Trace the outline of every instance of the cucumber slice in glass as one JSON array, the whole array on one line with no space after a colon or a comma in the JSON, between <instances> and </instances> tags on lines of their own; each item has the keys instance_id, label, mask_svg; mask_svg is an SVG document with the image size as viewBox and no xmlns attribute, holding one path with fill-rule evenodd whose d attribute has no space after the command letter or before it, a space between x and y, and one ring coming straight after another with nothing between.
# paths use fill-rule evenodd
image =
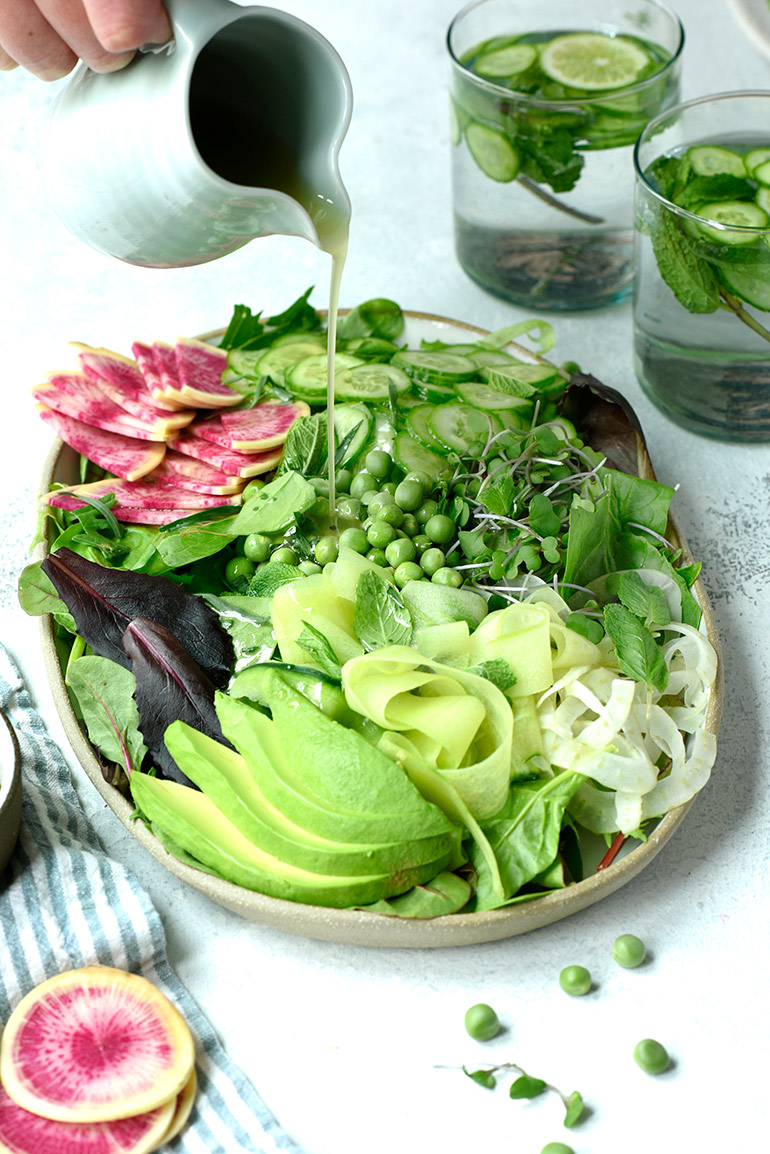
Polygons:
<instances>
[{"instance_id":1,"label":"cucumber slice in glass","mask_svg":"<svg viewBox=\"0 0 770 1154\"><path fill-rule=\"evenodd\" d=\"M482 172L491 179L500 183L511 182L517 174L520 166L520 156L510 141L502 132L483 124L473 122L466 127L465 134L466 144L473 159Z\"/></svg>"},{"instance_id":2,"label":"cucumber slice in glass","mask_svg":"<svg viewBox=\"0 0 770 1154\"><path fill-rule=\"evenodd\" d=\"M506 45L479 55L474 62L473 70L477 75L493 79L511 77L528 69L537 60L537 51L535 46L512 42Z\"/></svg>"},{"instance_id":3,"label":"cucumber slice in glass","mask_svg":"<svg viewBox=\"0 0 770 1154\"><path fill-rule=\"evenodd\" d=\"M634 83L651 62L651 56L635 42L626 38L598 33L574 33L556 37L541 49L540 66L549 78L569 87L589 91L598 91L623 87Z\"/></svg>"},{"instance_id":4,"label":"cucumber slice in glass","mask_svg":"<svg viewBox=\"0 0 770 1154\"><path fill-rule=\"evenodd\" d=\"M745 166L747 171L750 176L754 176L756 169L765 163L770 161L770 148L759 148L750 150L745 154L744 159Z\"/></svg>"},{"instance_id":5,"label":"cucumber slice in glass","mask_svg":"<svg viewBox=\"0 0 770 1154\"><path fill-rule=\"evenodd\" d=\"M360 400L374 402L388 400L393 388L397 395L406 392L411 386L411 379L404 371L389 363L359 363L340 372L335 371L335 397L344 400Z\"/></svg>"},{"instance_id":6,"label":"cucumber slice in glass","mask_svg":"<svg viewBox=\"0 0 770 1154\"><path fill-rule=\"evenodd\" d=\"M732 245L752 245L757 239L756 230L766 229L770 223L770 216L759 205L744 201L723 201L700 205L697 209L697 215L720 225L729 227L714 227L705 223L698 223L698 229L702 235L719 244Z\"/></svg>"},{"instance_id":7,"label":"cucumber slice in glass","mask_svg":"<svg viewBox=\"0 0 770 1154\"><path fill-rule=\"evenodd\" d=\"M768 160L755 167L752 173L753 179L759 184L766 187L770 186L770 160Z\"/></svg>"},{"instance_id":8,"label":"cucumber slice in glass","mask_svg":"<svg viewBox=\"0 0 770 1154\"><path fill-rule=\"evenodd\" d=\"M755 200L758 206L770 216L770 188L763 187L758 190Z\"/></svg>"},{"instance_id":9,"label":"cucumber slice in glass","mask_svg":"<svg viewBox=\"0 0 770 1154\"><path fill-rule=\"evenodd\" d=\"M743 301L762 311L770 312L770 252L767 261L750 267L742 266L722 266L719 271L720 278L728 289Z\"/></svg>"},{"instance_id":10,"label":"cucumber slice in glass","mask_svg":"<svg viewBox=\"0 0 770 1154\"><path fill-rule=\"evenodd\" d=\"M685 156L695 174L703 176L726 174L742 177L746 176L746 165L742 156L732 150L723 147L706 145L692 147L686 152Z\"/></svg>"},{"instance_id":11,"label":"cucumber slice in glass","mask_svg":"<svg viewBox=\"0 0 770 1154\"><path fill-rule=\"evenodd\" d=\"M446 449L456 452L462 456L478 456L484 449L491 435L501 431L501 424L492 414L460 402L453 402L433 408L428 424L431 432Z\"/></svg>"}]
</instances>

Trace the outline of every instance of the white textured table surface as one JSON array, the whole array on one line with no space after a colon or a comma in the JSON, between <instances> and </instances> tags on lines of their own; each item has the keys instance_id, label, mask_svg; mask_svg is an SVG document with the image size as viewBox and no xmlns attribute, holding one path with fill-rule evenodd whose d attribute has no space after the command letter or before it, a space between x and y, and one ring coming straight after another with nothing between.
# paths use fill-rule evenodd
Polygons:
<instances>
[{"instance_id":1,"label":"white textured table surface","mask_svg":"<svg viewBox=\"0 0 770 1154\"><path fill-rule=\"evenodd\" d=\"M579 1154L648 1150L730 1152L743 1134L746 1149L761 1149L770 1131L768 1032L770 704L770 447L729 446L697 438L672 425L642 398L631 368L629 305L611 311L555 318L558 359L571 358L626 394L639 411L659 478L681 486L674 508L703 570L722 636L726 691L718 761L712 779L674 839L636 881L591 909L549 928L493 945L431 951L367 950L303 940L246 923L185 888L138 848L75 766L77 790L111 854L135 868L165 919L172 961L230 1049L307 1154L418 1154L425 1150L538 1153L546 1141L567 1140ZM0 77L0 266L3 284L0 626L55 734L60 735L39 658L37 628L15 605L15 584L32 533L37 476L50 440L26 391L46 371L61 365L70 339L127 350L132 339L193 334L225 323L235 301L276 312L312 283L317 305L326 305L329 260L305 242L277 238L255 243L223 261L189 270L160 272L121 265L86 249L63 230L43 197L36 169L38 138L54 90L17 71ZM338 47L351 72L357 107L341 161L354 208L350 258L343 283L342 304L388 295L407 308L439 313L494 329L525 314L483 293L462 274L454 258L450 216L444 30L456 7L452 0L386 0L376 5L354 0L296 0L281 6L313 23ZM750 45L723 0L678 0L685 28L684 95L770 85L770 62ZM440 1064L482 1063L513 1060L567 1090L581 1089L593 1113L573 1135L562 1129L556 1101L511 1102L502 1086L493 1095ZM461 1022L467 1005L483 1000L495 1005L509 1028L485 1047L466 1038ZM663 1078L648 1078L632 1064L631 1048L644 1035L667 1044L676 1064ZM619 932L637 932L653 955L641 971L621 971L610 959L611 942ZM571 961L586 964L598 986L586 999L570 999L557 988L558 969Z\"/></svg>"}]
</instances>

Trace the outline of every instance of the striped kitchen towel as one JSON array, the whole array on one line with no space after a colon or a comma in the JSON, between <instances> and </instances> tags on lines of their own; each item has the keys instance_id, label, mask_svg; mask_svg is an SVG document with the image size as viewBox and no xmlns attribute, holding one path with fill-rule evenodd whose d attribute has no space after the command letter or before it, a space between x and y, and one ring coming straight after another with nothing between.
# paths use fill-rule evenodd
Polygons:
<instances>
[{"instance_id":1,"label":"striped kitchen towel","mask_svg":"<svg viewBox=\"0 0 770 1154\"><path fill-rule=\"evenodd\" d=\"M163 929L157 911L133 874L107 857L80 809L65 759L32 704L19 672L5 649L0 644L0 704L14 728L20 746L23 774L23 815L20 841L6 871L0 877L0 1026L24 994L46 978L67 969L99 963L140 973L158 986L176 1004L190 1026L196 1041L199 1092L189 1125L169 1148L184 1154L275 1154L279 1151L301 1152L285 1134L247 1078L224 1052L212 1028L168 963Z\"/></svg>"}]
</instances>

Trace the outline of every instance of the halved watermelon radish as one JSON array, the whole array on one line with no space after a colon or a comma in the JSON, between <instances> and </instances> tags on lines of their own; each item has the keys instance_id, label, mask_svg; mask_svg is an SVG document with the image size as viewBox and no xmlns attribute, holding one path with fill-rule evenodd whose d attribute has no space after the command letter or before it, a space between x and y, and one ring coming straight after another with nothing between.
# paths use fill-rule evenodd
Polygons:
<instances>
[{"instance_id":1,"label":"halved watermelon radish","mask_svg":"<svg viewBox=\"0 0 770 1154\"><path fill-rule=\"evenodd\" d=\"M225 479L219 483L206 480L199 480L176 471L168 465L168 451L159 467L148 476L147 480L165 480L191 492L202 494L223 495L240 494L244 487L246 481L241 478L231 478L226 475L215 470L210 470L216 475ZM204 462L195 462L202 465Z\"/></svg>"},{"instance_id":2,"label":"halved watermelon radish","mask_svg":"<svg viewBox=\"0 0 770 1154\"><path fill-rule=\"evenodd\" d=\"M253 477L268 471L279 463L282 455L282 447L255 454L238 453L217 445L185 430L170 442L174 450L207 463L229 474L233 474L243 478Z\"/></svg>"},{"instance_id":3,"label":"halved watermelon radish","mask_svg":"<svg viewBox=\"0 0 770 1154\"><path fill-rule=\"evenodd\" d=\"M75 1123L50 1120L24 1109L14 1102L0 1086L0 1154L149 1154L173 1137L177 1117L186 1107L188 1116L193 1103L184 1099L187 1087L174 1099L150 1112L110 1121ZM180 1129L187 1120L183 1117Z\"/></svg>"},{"instance_id":4,"label":"halved watermelon radish","mask_svg":"<svg viewBox=\"0 0 770 1154\"><path fill-rule=\"evenodd\" d=\"M49 505L70 510L83 507L87 502L84 498L100 499L111 493L115 495L116 501L113 511L120 520L120 510L127 508L148 509L169 509L195 511L227 504L239 504L241 500L240 494L229 496L193 492L163 478L153 476L137 481L128 481L117 478L106 478L93 482L50 492L42 498Z\"/></svg>"},{"instance_id":5,"label":"halved watermelon radish","mask_svg":"<svg viewBox=\"0 0 770 1154\"><path fill-rule=\"evenodd\" d=\"M12 1011L0 1041L0 1080L10 1098L20 1107L57 1122L101 1122L142 1114L174 1101L194 1071L194 1043L183 1017L159 989L143 977L106 966L94 965L56 975L31 990Z\"/></svg>"},{"instance_id":6,"label":"halved watermelon radish","mask_svg":"<svg viewBox=\"0 0 770 1154\"><path fill-rule=\"evenodd\" d=\"M234 451L246 453L260 452L283 444L291 427L297 419L310 414L310 406L301 401L288 403L272 401L265 401L250 409L224 413L214 416L196 420L190 428L195 434Z\"/></svg>"},{"instance_id":7,"label":"halved watermelon radish","mask_svg":"<svg viewBox=\"0 0 770 1154\"><path fill-rule=\"evenodd\" d=\"M181 395L189 404L201 408L216 409L240 404L243 400L242 395L222 383L222 375L228 366L226 351L194 338L178 338L174 347L177 372Z\"/></svg>"},{"instance_id":8,"label":"halved watermelon radish","mask_svg":"<svg viewBox=\"0 0 770 1154\"><path fill-rule=\"evenodd\" d=\"M167 433L158 427L157 422L154 426L138 420L117 405L89 381L84 374L76 372L54 373L48 380L33 387L31 391L36 400L67 416L75 418L95 427L144 440L165 441Z\"/></svg>"},{"instance_id":9,"label":"halved watermelon radish","mask_svg":"<svg viewBox=\"0 0 770 1154\"><path fill-rule=\"evenodd\" d=\"M159 466L166 451L163 443L142 440L107 431L60 413L40 403L37 407L42 419L51 426L60 439L86 458L117 476L130 480L137 480Z\"/></svg>"}]
</instances>

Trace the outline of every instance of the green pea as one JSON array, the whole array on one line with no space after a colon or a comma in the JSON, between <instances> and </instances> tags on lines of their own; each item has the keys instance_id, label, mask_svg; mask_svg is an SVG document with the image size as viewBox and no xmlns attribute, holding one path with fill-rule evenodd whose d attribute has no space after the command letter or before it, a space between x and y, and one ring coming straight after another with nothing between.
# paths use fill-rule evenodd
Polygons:
<instances>
[{"instance_id":1,"label":"green pea","mask_svg":"<svg viewBox=\"0 0 770 1154\"><path fill-rule=\"evenodd\" d=\"M256 571L254 563L248 558L242 555L238 555L230 560L227 564L225 570L225 578L228 584L234 587L247 583L254 575Z\"/></svg>"},{"instance_id":2,"label":"green pea","mask_svg":"<svg viewBox=\"0 0 770 1154\"><path fill-rule=\"evenodd\" d=\"M366 534L360 529L352 527L346 529L340 534L339 543L340 547L346 547L362 555L368 551L369 545Z\"/></svg>"},{"instance_id":3,"label":"green pea","mask_svg":"<svg viewBox=\"0 0 770 1154\"><path fill-rule=\"evenodd\" d=\"M391 458L385 450L379 449L372 449L366 455L364 462L365 469L374 477L380 480L385 480L390 474L393 463Z\"/></svg>"},{"instance_id":4,"label":"green pea","mask_svg":"<svg viewBox=\"0 0 770 1154\"><path fill-rule=\"evenodd\" d=\"M463 584L463 575L456 570L445 566L437 570L431 577L431 582L441 585L458 588Z\"/></svg>"},{"instance_id":5,"label":"green pea","mask_svg":"<svg viewBox=\"0 0 770 1154\"><path fill-rule=\"evenodd\" d=\"M330 518L330 505L328 497L319 495L311 507L307 511L308 515L320 522L328 522Z\"/></svg>"},{"instance_id":6,"label":"green pea","mask_svg":"<svg viewBox=\"0 0 770 1154\"><path fill-rule=\"evenodd\" d=\"M424 525L424 532L433 543L439 545L447 545L455 538L457 530L455 525L451 518L443 514L433 514Z\"/></svg>"},{"instance_id":7,"label":"green pea","mask_svg":"<svg viewBox=\"0 0 770 1154\"><path fill-rule=\"evenodd\" d=\"M425 493L429 493L434 488L435 482L427 473L417 470L412 470L407 473L404 480L419 482Z\"/></svg>"},{"instance_id":8,"label":"green pea","mask_svg":"<svg viewBox=\"0 0 770 1154\"><path fill-rule=\"evenodd\" d=\"M500 1030L500 1022L497 1014L492 1007L484 1003L479 1003L469 1008L466 1012L464 1022L466 1031L474 1040L486 1041L496 1036Z\"/></svg>"},{"instance_id":9,"label":"green pea","mask_svg":"<svg viewBox=\"0 0 770 1154\"><path fill-rule=\"evenodd\" d=\"M380 495L380 491L379 487L374 489L366 489L360 496L360 502L362 507L368 508L369 504Z\"/></svg>"},{"instance_id":10,"label":"green pea","mask_svg":"<svg viewBox=\"0 0 770 1154\"><path fill-rule=\"evenodd\" d=\"M412 539L418 554L416 555L421 556L425 551L431 547L431 543L428 537L424 533L419 533L412 538Z\"/></svg>"},{"instance_id":11,"label":"green pea","mask_svg":"<svg viewBox=\"0 0 770 1154\"><path fill-rule=\"evenodd\" d=\"M385 481L381 487L382 491L387 492L394 496L397 486L397 482L391 481Z\"/></svg>"},{"instance_id":12,"label":"green pea","mask_svg":"<svg viewBox=\"0 0 770 1154\"><path fill-rule=\"evenodd\" d=\"M376 516L379 510L386 506L391 506L395 504L395 499L393 495L381 488L369 499L367 507L371 516Z\"/></svg>"},{"instance_id":13,"label":"green pea","mask_svg":"<svg viewBox=\"0 0 770 1154\"><path fill-rule=\"evenodd\" d=\"M417 509L423 503L424 497L424 491L422 486L415 480L404 479L398 485L394 494L396 503L405 511L412 512Z\"/></svg>"},{"instance_id":14,"label":"green pea","mask_svg":"<svg viewBox=\"0 0 770 1154\"><path fill-rule=\"evenodd\" d=\"M316 492L324 496L328 496L330 489L329 481L327 477L316 476L309 478L309 482Z\"/></svg>"},{"instance_id":15,"label":"green pea","mask_svg":"<svg viewBox=\"0 0 770 1154\"><path fill-rule=\"evenodd\" d=\"M336 510L339 517L346 520L356 521L360 520L361 504L360 500L351 496L341 496L336 503Z\"/></svg>"},{"instance_id":16,"label":"green pea","mask_svg":"<svg viewBox=\"0 0 770 1154\"><path fill-rule=\"evenodd\" d=\"M406 562L413 562L416 555L416 550L412 541L408 538L397 538L385 547L385 553L387 564L391 566L395 569L399 566Z\"/></svg>"},{"instance_id":17,"label":"green pea","mask_svg":"<svg viewBox=\"0 0 770 1154\"><path fill-rule=\"evenodd\" d=\"M322 566L326 564L337 560L338 552L338 543L335 537L327 535L318 539L314 546L313 552L316 562Z\"/></svg>"},{"instance_id":18,"label":"green pea","mask_svg":"<svg viewBox=\"0 0 770 1154\"><path fill-rule=\"evenodd\" d=\"M384 521L374 519L366 534L369 545L376 548L386 549L389 544L395 540L397 536L397 532L395 528Z\"/></svg>"},{"instance_id":19,"label":"green pea","mask_svg":"<svg viewBox=\"0 0 770 1154\"><path fill-rule=\"evenodd\" d=\"M401 529L404 517L404 513L398 505L394 504L390 505L384 505L379 507L376 513L371 514L378 519L384 521L397 529Z\"/></svg>"},{"instance_id":20,"label":"green pea","mask_svg":"<svg viewBox=\"0 0 770 1154\"><path fill-rule=\"evenodd\" d=\"M335 486L338 492L343 493L349 493L353 477L353 473L348 468L340 468L335 471Z\"/></svg>"},{"instance_id":21,"label":"green pea","mask_svg":"<svg viewBox=\"0 0 770 1154\"><path fill-rule=\"evenodd\" d=\"M298 566L298 567L305 576L312 576L322 572L322 568L320 565L310 561L301 561Z\"/></svg>"},{"instance_id":22,"label":"green pea","mask_svg":"<svg viewBox=\"0 0 770 1154\"><path fill-rule=\"evenodd\" d=\"M574 1154L573 1148L561 1142L557 1141L548 1143L541 1149L541 1154Z\"/></svg>"},{"instance_id":23,"label":"green pea","mask_svg":"<svg viewBox=\"0 0 770 1154\"><path fill-rule=\"evenodd\" d=\"M286 546L278 546L271 554L269 559L270 563L281 563L285 564L296 565L299 557L293 548Z\"/></svg>"},{"instance_id":24,"label":"green pea","mask_svg":"<svg viewBox=\"0 0 770 1154\"><path fill-rule=\"evenodd\" d=\"M421 525L425 525L430 518L437 513L438 505L436 501L431 499L425 499L414 512L417 520Z\"/></svg>"},{"instance_id":25,"label":"green pea","mask_svg":"<svg viewBox=\"0 0 770 1154\"><path fill-rule=\"evenodd\" d=\"M258 533L252 533L245 538L243 546L243 553L246 558L253 562L261 562L267 560L273 545L272 541L267 537Z\"/></svg>"},{"instance_id":26,"label":"green pea","mask_svg":"<svg viewBox=\"0 0 770 1154\"><path fill-rule=\"evenodd\" d=\"M413 514L409 513L405 513L401 525L401 530L408 536L412 538L416 537L420 531L420 526Z\"/></svg>"},{"instance_id":27,"label":"green pea","mask_svg":"<svg viewBox=\"0 0 770 1154\"><path fill-rule=\"evenodd\" d=\"M372 548L365 554L367 558L375 564L383 567L387 567L387 558L384 550L380 549Z\"/></svg>"},{"instance_id":28,"label":"green pea","mask_svg":"<svg viewBox=\"0 0 770 1154\"><path fill-rule=\"evenodd\" d=\"M581 996L587 993L591 987L591 974L585 967L578 965L570 965L560 970L559 981L562 990L572 996Z\"/></svg>"},{"instance_id":29,"label":"green pea","mask_svg":"<svg viewBox=\"0 0 770 1154\"><path fill-rule=\"evenodd\" d=\"M245 486L242 492L242 496L245 501L249 497L254 495L265 486L266 482L261 478L252 478Z\"/></svg>"},{"instance_id":30,"label":"green pea","mask_svg":"<svg viewBox=\"0 0 770 1154\"><path fill-rule=\"evenodd\" d=\"M379 490L379 482L374 476L367 472L363 471L356 474L351 481L349 491L351 496L361 499L365 493Z\"/></svg>"},{"instance_id":31,"label":"green pea","mask_svg":"<svg viewBox=\"0 0 770 1154\"><path fill-rule=\"evenodd\" d=\"M613 956L617 963L625 968L634 968L642 964L646 957L646 948L644 944L637 936L630 934L623 934L616 939L613 945Z\"/></svg>"},{"instance_id":32,"label":"green pea","mask_svg":"<svg viewBox=\"0 0 770 1154\"><path fill-rule=\"evenodd\" d=\"M661 1043L653 1039L647 1038L642 1040L634 1047L633 1056L638 1066L646 1073L656 1075L663 1073L668 1069L670 1062L668 1053Z\"/></svg>"},{"instance_id":33,"label":"green pea","mask_svg":"<svg viewBox=\"0 0 770 1154\"><path fill-rule=\"evenodd\" d=\"M420 565L427 577L432 577L440 569L445 566L446 557L444 553L440 548L432 547L425 550L420 557Z\"/></svg>"},{"instance_id":34,"label":"green pea","mask_svg":"<svg viewBox=\"0 0 770 1154\"><path fill-rule=\"evenodd\" d=\"M412 561L406 561L394 568L394 579L398 588L402 588L408 583L414 581L424 579L424 574L419 565Z\"/></svg>"}]
</instances>

